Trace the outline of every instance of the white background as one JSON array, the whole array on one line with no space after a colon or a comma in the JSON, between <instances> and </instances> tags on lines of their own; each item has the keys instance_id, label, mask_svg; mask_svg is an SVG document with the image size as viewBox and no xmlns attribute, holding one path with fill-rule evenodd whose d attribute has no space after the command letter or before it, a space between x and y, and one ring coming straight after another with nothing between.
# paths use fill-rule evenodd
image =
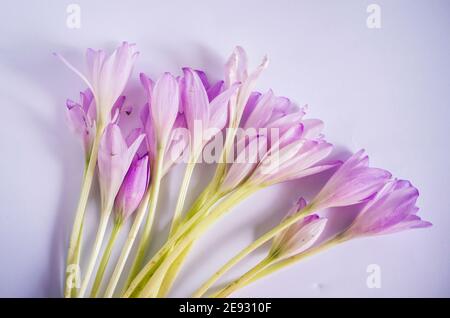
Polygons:
<instances>
[{"instance_id":1,"label":"white background","mask_svg":"<svg viewBox=\"0 0 450 318\"><path fill-rule=\"evenodd\" d=\"M258 84L258 90L274 89L276 94L287 96L301 104L310 104L310 115L325 120L327 138L336 145L335 157L344 157L364 146L374 165L388 169L396 176L411 180L420 190L419 204L422 216L434 224L432 228L349 242L325 252L239 291L236 296L257 297L357 297L450 296L449 252L450 200L449 146L450 48L448 33L450 27L449 2L445 1L227 1L77 1L81 9L81 29L66 28L66 8L70 1L3 1L0 16L0 94L1 107L0 150L0 297L60 297L65 255L78 194L83 161L80 147L64 124L65 98L76 98L83 84L50 54L59 51L76 65L83 65L83 51L88 47L112 49L125 40L137 43L141 55L128 90L131 94L129 102L141 106L142 94L137 83L137 72L144 71L154 78L166 70L180 74L180 67L187 65L205 70L214 80L222 76L224 61L236 44L243 45L254 67L266 53L272 61ZM309 199L328 175L311 180L292 182L267 189L245 201L202 238L195 248L175 285L171 296L187 296L236 252L277 223L294 200L304 193ZM153 251L162 243L177 193L183 166L178 166L165 180L158 212L159 217ZM381 6L382 29L370 29L366 27L367 7L372 2ZM368 264L378 264L381 269L381 289L369 289L366 285ZM198 194L213 168L202 167L193 180L192 195ZM263 255L263 250L258 252L227 275L223 282L237 276ZM345 224L354 214L352 209L330 211L334 224ZM88 213L91 226L85 241L93 242L92 231L97 219L96 205L91 201Z\"/></svg>"}]
</instances>

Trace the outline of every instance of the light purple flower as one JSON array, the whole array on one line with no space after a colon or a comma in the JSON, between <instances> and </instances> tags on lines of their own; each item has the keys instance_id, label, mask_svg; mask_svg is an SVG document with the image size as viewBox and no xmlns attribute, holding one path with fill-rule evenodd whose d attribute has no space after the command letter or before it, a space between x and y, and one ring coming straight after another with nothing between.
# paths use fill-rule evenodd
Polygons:
<instances>
[{"instance_id":1,"label":"light purple flower","mask_svg":"<svg viewBox=\"0 0 450 318\"><path fill-rule=\"evenodd\" d=\"M241 119L245 107L257 80L263 71L268 65L268 58L264 57L260 65L249 75L247 69L248 65L246 51L241 47L237 45L227 62L225 68L225 88L228 88L237 82L241 83L237 96L231 99L230 102L231 120L233 120L232 127L237 127Z\"/></svg>"},{"instance_id":2,"label":"light purple flower","mask_svg":"<svg viewBox=\"0 0 450 318\"><path fill-rule=\"evenodd\" d=\"M267 151L267 140L266 136L257 135L255 136L239 140L235 148L239 151L236 155L234 159L229 158L228 160L233 160L233 162L230 166L220 187L220 192L226 193L230 191L245 182L258 165L259 159L264 152Z\"/></svg>"},{"instance_id":3,"label":"light purple flower","mask_svg":"<svg viewBox=\"0 0 450 318\"><path fill-rule=\"evenodd\" d=\"M148 150L150 162L151 162L152 164L156 154L156 143L154 130L151 117L150 108L149 104L147 102L142 108L140 114L140 119L143 126L143 132L144 132L146 136L145 141L147 150Z\"/></svg>"},{"instance_id":4,"label":"light purple flower","mask_svg":"<svg viewBox=\"0 0 450 318\"><path fill-rule=\"evenodd\" d=\"M184 114L178 113L170 134L168 144L165 150L162 175L167 174L171 167L180 159L187 149L189 144L189 137L187 133L186 122L184 116ZM143 131L146 136L145 141L147 150L148 150L150 162L153 163L156 153L156 142L151 118L151 114L149 111L149 105L147 104L142 108L140 116L141 120L144 127Z\"/></svg>"},{"instance_id":5,"label":"light purple flower","mask_svg":"<svg viewBox=\"0 0 450 318\"><path fill-rule=\"evenodd\" d=\"M177 117L174 124L171 134L169 137L169 142L164 155L163 170L162 174L164 175L167 174L171 167L181 159L187 150L189 145L189 137L187 133L187 126L184 114L178 113Z\"/></svg>"},{"instance_id":6,"label":"light purple flower","mask_svg":"<svg viewBox=\"0 0 450 318\"><path fill-rule=\"evenodd\" d=\"M304 108L300 108L289 100L288 98L284 97L275 96L272 90L270 90L263 94L256 92L252 93L245 107L243 115L241 119L241 125L244 129L251 128L262 128L266 127L273 128L278 128L282 130L281 133L294 124L299 123L305 114Z\"/></svg>"},{"instance_id":7,"label":"light purple flower","mask_svg":"<svg viewBox=\"0 0 450 318\"><path fill-rule=\"evenodd\" d=\"M348 206L366 201L372 197L380 190L381 190L388 180L390 179L391 175L388 171L381 169L368 167L369 159L364 150L360 150L345 161L342 165L331 177L319 193L310 204L318 210L330 207Z\"/></svg>"},{"instance_id":8,"label":"light purple flower","mask_svg":"<svg viewBox=\"0 0 450 318\"><path fill-rule=\"evenodd\" d=\"M131 164L115 199L114 208L116 215L116 219L123 223L138 207L144 195L148 185L150 171L149 166L148 155L141 157L135 156Z\"/></svg>"},{"instance_id":9,"label":"light purple flower","mask_svg":"<svg viewBox=\"0 0 450 318\"><path fill-rule=\"evenodd\" d=\"M111 123L106 127L100 143L98 157L99 180L102 206L103 211L108 212L112 207L116 196L133 159L145 135L140 135L128 146L118 125Z\"/></svg>"},{"instance_id":10,"label":"light purple flower","mask_svg":"<svg viewBox=\"0 0 450 318\"><path fill-rule=\"evenodd\" d=\"M66 101L67 110L66 114L70 129L79 137L82 142L86 158L88 160L90 154L96 131L96 127L95 123L96 119L96 111L92 93L88 88L84 92L80 92L80 104L69 99Z\"/></svg>"},{"instance_id":11,"label":"light purple flower","mask_svg":"<svg viewBox=\"0 0 450 318\"><path fill-rule=\"evenodd\" d=\"M203 72L195 71L189 68L183 68L184 77L180 80L182 107L186 120L187 127L190 133L190 150L193 155L197 156L207 142L225 127L228 117L228 110L227 108L230 97L235 93L239 86L238 84L233 84L232 86L216 96L210 102L206 88L208 86L206 76Z\"/></svg>"},{"instance_id":12,"label":"light purple flower","mask_svg":"<svg viewBox=\"0 0 450 318\"><path fill-rule=\"evenodd\" d=\"M332 150L332 145L324 140L321 131L323 125L322 121L315 119L303 119L304 111L293 104L286 98L273 96L272 90L263 95L254 94L248 103L255 103L247 106L249 110L243 119L242 125L247 131L252 128L256 128L258 137L250 145L258 141L259 143L264 139L264 144L253 148L258 149L257 160L252 162L231 164L221 189L228 190L245 182L254 186L267 186L277 183L300 178L321 172L339 165L339 161L323 162ZM248 137L244 134L238 138L237 145L243 144ZM243 157L242 153L237 157ZM236 147L238 151L242 148Z\"/></svg>"},{"instance_id":13,"label":"light purple flower","mask_svg":"<svg viewBox=\"0 0 450 318\"><path fill-rule=\"evenodd\" d=\"M123 42L121 46L115 50L109 57L103 50L98 50L88 49L86 54L87 66L88 71L86 76L84 75L59 54L56 54L68 67L81 77L91 90L95 99L97 107L97 123L108 124L111 119L111 111L114 104L122 93L131 74L131 72L138 54L134 44L130 44Z\"/></svg>"},{"instance_id":14,"label":"light purple flower","mask_svg":"<svg viewBox=\"0 0 450 318\"><path fill-rule=\"evenodd\" d=\"M195 70L193 71L197 74L201 81L207 93L208 99L210 101L211 101L217 96L224 91L225 82L222 80L217 81L217 82L212 85L211 85L205 72L204 72L200 70ZM182 80L181 76L180 78L179 77L180 81Z\"/></svg>"},{"instance_id":15,"label":"light purple flower","mask_svg":"<svg viewBox=\"0 0 450 318\"><path fill-rule=\"evenodd\" d=\"M207 93L209 101L212 101L213 99L224 91L224 88L225 84L223 80L216 82L215 84L211 86L207 89Z\"/></svg>"},{"instance_id":16,"label":"light purple flower","mask_svg":"<svg viewBox=\"0 0 450 318\"><path fill-rule=\"evenodd\" d=\"M151 99L149 104L151 112L151 117L154 135L155 136L156 144L164 150L168 145L170 135L179 111L179 88L177 80L169 73L164 73L156 82L151 93Z\"/></svg>"},{"instance_id":17,"label":"light purple flower","mask_svg":"<svg viewBox=\"0 0 450 318\"><path fill-rule=\"evenodd\" d=\"M333 146L325 141L305 140L307 141L298 141L280 150L279 159L280 163L276 161L272 162L271 156L266 157L258 167L249 179L249 183L264 185L269 185L292 180L298 179L330 169L340 165L341 161L327 161L321 162L331 153ZM269 161L267 168L265 161Z\"/></svg>"},{"instance_id":18,"label":"light purple flower","mask_svg":"<svg viewBox=\"0 0 450 318\"><path fill-rule=\"evenodd\" d=\"M325 228L327 222L327 218L321 218L316 213L305 217L287 228L276 236L274 237L271 248L269 252L270 257L278 260L287 258L302 253L313 245L320 236ZM306 205L306 201L301 197L287 214L283 220L295 214L303 209Z\"/></svg>"},{"instance_id":19,"label":"light purple flower","mask_svg":"<svg viewBox=\"0 0 450 318\"><path fill-rule=\"evenodd\" d=\"M428 227L432 225L431 223L423 220L417 215L418 210L416 203L419 193L417 189L408 181L402 180L392 180L384 186L384 187L374 198L367 202L348 229L341 235L348 239L356 237L380 235L393 233L409 229Z\"/></svg>"}]
</instances>

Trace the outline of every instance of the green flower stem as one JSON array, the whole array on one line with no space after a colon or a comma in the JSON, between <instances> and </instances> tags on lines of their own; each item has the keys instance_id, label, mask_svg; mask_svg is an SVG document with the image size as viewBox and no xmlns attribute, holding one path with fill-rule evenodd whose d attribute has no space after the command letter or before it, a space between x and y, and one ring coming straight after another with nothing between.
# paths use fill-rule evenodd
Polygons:
<instances>
[{"instance_id":1,"label":"green flower stem","mask_svg":"<svg viewBox=\"0 0 450 318\"><path fill-rule=\"evenodd\" d=\"M98 256L100 252L103 241L106 231L110 214L111 214L111 207L108 207L102 211L98 228L94 244L93 249L90 256L86 272L84 279L82 281L81 287L77 298L83 298L87 290L91 277L93 273Z\"/></svg>"},{"instance_id":2,"label":"green flower stem","mask_svg":"<svg viewBox=\"0 0 450 318\"><path fill-rule=\"evenodd\" d=\"M115 289L117 285L125 265L133 244L138 232L144 216L147 209L150 193L150 189L146 191L146 192L136 212L136 217L130 230L128 234L127 239L122 249L119 257L106 289L104 297L112 297Z\"/></svg>"},{"instance_id":3,"label":"green flower stem","mask_svg":"<svg viewBox=\"0 0 450 318\"><path fill-rule=\"evenodd\" d=\"M103 130L100 124L97 128L97 133L95 137L89 158L86 166L79 200L72 229L66 263L67 268L74 265L78 268L79 264L79 259L81 251L81 243L83 223L85 211L88 200L97 162L99 144ZM71 284L68 284L68 279L70 279L70 273L66 273L65 288L65 297L71 297L72 293ZM76 290L74 292L76 296Z\"/></svg>"},{"instance_id":4,"label":"green flower stem","mask_svg":"<svg viewBox=\"0 0 450 318\"><path fill-rule=\"evenodd\" d=\"M269 266L261 271L259 273L242 285L242 287L247 285L253 282L269 275L276 271L280 270L299 261L335 246L345 241L338 237L333 238L335 239L331 239L323 243L300 254L292 256L288 258L274 263Z\"/></svg>"},{"instance_id":5,"label":"green flower stem","mask_svg":"<svg viewBox=\"0 0 450 318\"><path fill-rule=\"evenodd\" d=\"M112 230L110 234L110 239L109 237L108 243L103 253L97 272L91 292L91 298L97 297L105 271L111 255L112 249L116 240L117 236L120 231L122 227L122 221L116 221Z\"/></svg>"},{"instance_id":6,"label":"green flower stem","mask_svg":"<svg viewBox=\"0 0 450 318\"><path fill-rule=\"evenodd\" d=\"M158 297L165 297L170 290L183 264L185 259L188 255L193 246L192 242L175 261L170 268L167 273L164 279L159 292ZM216 198L204 203L204 207L203 211L207 211L221 198ZM195 204L194 207L195 209Z\"/></svg>"},{"instance_id":7,"label":"green flower stem","mask_svg":"<svg viewBox=\"0 0 450 318\"><path fill-rule=\"evenodd\" d=\"M129 277L127 278L127 282L131 282L132 280L137 274L141 268L143 263L150 244L151 236L151 232L153 225L159 194L162 176L164 152L165 147L158 147L157 152L157 156L154 167L153 172L153 178L150 195L149 202L149 206L146 221L142 233L141 238L138 244L137 251L136 255L130 270Z\"/></svg>"},{"instance_id":8,"label":"green flower stem","mask_svg":"<svg viewBox=\"0 0 450 318\"><path fill-rule=\"evenodd\" d=\"M196 199L187 213L182 223L184 224L187 220L191 219L194 215L200 212L200 211L206 213L208 210L204 208L205 204L210 201L212 200L210 199L215 197L216 196L211 194L213 190L211 184L211 182L202 192Z\"/></svg>"},{"instance_id":9,"label":"green flower stem","mask_svg":"<svg viewBox=\"0 0 450 318\"><path fill-rule=\"evenodd\" d=\"M228 262L222 267L203 284L192 296L192 298L198 298L202 297L217 280L238 262ZM266 266L270 264L274 260L266 256L266 258L255 266L259 269L257 271L253 268L243 276L231 284L241 283L241 280L245 279L246 281L250 277L250 273L253 273L255 275L263 268L261 264L262 262Z\"/></svg>"},{"instance_id":10,"label":"green flower stem","mask_svg":"<svg viewBox=\"0 0 450 318\"><path fill-rule=\"evenodd\" d=\"M155 163L155 176L152 180L152 183L146 192L136 212L136 216L129 232L125 243L122 249L112 275L106 289L104 297L112 297L116 288L134 243L139 232L140 227L143 221L151 200L156 202L159 190L156 185L158 183L157 178L162 178L156 175L159 169L158 175L161 173L161 161L162 163L161 155L158 155L157 161ZM152 224L153 217L147 218L147 223L151 222ZM152 208L155 209L156 205ZM158 151L158 154L162 153Z\"/></svg>"},{"instance_id":11,"label":"green flower stem","mask_svg":"<svg viewBox=\"0 0 450 318\"><path fill-rule=\"evenodd\" d=\"M130 297L134 294L134 290L139 291L162 262L164 258L167 254L177 242L181 238L200 220L202 219L213 203L220 199L224 195L216 193L209 197L209 200L205 201L201 208L196 213L192 213L192 217L188 219L180 225L179 229L173 234L138 274L129 285L122 297ZM193 206L198 206L201 204L195 205ZM192 208L190 212L193 212Z\"/></svg>"},{"instance_id":12,"label":"green flower stem","mask_svg":"<svg viewBox=\"0 0 450 318\"><path fill-rule=\"evenodd\" d=\"M256 275L262 270L263 270L274 261L271 257L266 257L260 262L248 271L238 279L233 282L220 291L215 295L215 298L222 298L226 297L230 294L243 286L243 284L252 278ZM199 297L202 295L199 295L195 297Z\"/></svg>"},{"instance_id":13,"label":"green flower stem","mask_svg":"<svg viewBox=\"0 0 450 318\"><path fill-rule=\"evenodd\" d=\"M162 298L166 297L170 290L183 264L185 259L189 254L189 253L194 245L191 243L175 260L172 264L171 266L168 270L162 282L157 296L158 298Z\"/></svg>"},{"instance_id":14,"label":"green flower stem","mask_svg":"<svg viewBox=\"0 0 450 318\"><path fill-rule=\"evenodd\" d=\"M343 242L338 236L323 243L316 247L310 249L302 253L292 256L288 258L277 261L276 259L272 259L266 266L253 271L253 275L246 275L246 277L242 276L238 279L228 285L224 288L212 295L211 297L216 298L228 297L231 293L275 272L286 267L325 250Z\"/></svg>"},{"instance_id":15,"label":"green flower stem","mask_svg":"<svg viewBox=\"0 0 450 318\"><path fill-rule=\"evenodd\" d=\"M226 272L235 265L239 262L245 257L263 244L273 238L277 234L283 230L312 212L312 210L309 206L294 215L286 219L281 223L255 241L249 245L236 255L232 258L220 269L195 293L193 297L201 297L213 284L218 279Z\"/></svg>"},{"instance_id":16,"label":"green flower stem","mask_svg":"<svg viewBox=\"0 0 450 318\"><path fill-rule=\"evenodd\" d=\"M183 238L174 248L154 273L141 292L138 296L141 297L155 297L158 295L159 289L166 273L172 264L181 253L211 225L235 205L247 197L256 190L254 187L244 187L232 193L227 197L215 208L213 212L200 221L198 225L189 232Z\"/></svg>"},{"instance_id":17,"label":"green flower stem","mask_svg":"<svg viewBox=\"0 0 450 318\"><path fill-rule=\"evenodd\" d=\"M80 260L81 244L82 234L84 223L84 219L83 222L81 224L79 238L77 242L75 253L73 259L74 259L76 264L79 264ZM71 298L76 298L78 294L78 289L76 288L72 288L70 294L70 290L68 287L67 292L69 293L68 298L73 297ZM79 270L79 265L77 265L77 270Z\"/></svg>"},{"instance_id":18,"label":"green flower stem","mask_svg":"<svg viewBox=\"0 0 450 318\"><path fill-rule=\"evenodd\" d=\"M181 186L177 202L169 234L170 237L178 228L181 220L184 204L189 186L190 180L192 176L195 167L196 161L195 155L191 155L187 164L185 172Z\"/></svg>"}]
</instances>

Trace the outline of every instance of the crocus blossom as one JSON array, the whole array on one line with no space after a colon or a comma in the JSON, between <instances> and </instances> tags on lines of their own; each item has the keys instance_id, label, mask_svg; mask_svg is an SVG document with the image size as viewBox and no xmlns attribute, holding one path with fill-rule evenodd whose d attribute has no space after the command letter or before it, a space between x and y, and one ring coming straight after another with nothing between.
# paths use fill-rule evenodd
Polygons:
<instances>
[{"instance_id":1,"label":"crocus blossom","mask_svg":"<svg viewBox=\"0 0 450 318\"><path fill-rule=\"evenodd\" d=\"M263 153L268 149L266 144L267 140L266 136L258 135L247 139L243 139L238 142L236 148L240 150L233 162L230 166L220 187L220 192L226 193L230 191L245 182L257 166L261 155Z\"/></svg>"},{"instance_id":2,"label":"crocus blossom","mask_svg":"<svg viewBox=\"0 0 450 318\"><path fill-rule=\"evenodd\" d=\"M273 91L269 89L266 93L262 94L258 92L252 93L245 107L241 121L241 126L245 129L252 128L277 127L283 131L294 123L298 123L302 119L305 114L305 110L292 103L288 98L274 95Z\"/></svg>"},{"instance_id":3,"label":"crocus blossom","mask_svg":"<svg viewBox=\"0 0 450 318\"><path fill-rule=\"evenodd\" d=\"M255 171L249 179L249 182L255 184L263 184L268 185L300 178L321 172L339 165L339 161L320 162L324 159L331 153L333 146L328 142L321 140L315 140L299 139L279 149L280 150L271 148L267 156L265 156Z\"/></svg>"},{"instance_id":4,"label":"crocus blossom","mask_svg":"<svg viewBox=\"0 0 450 318\"><path fill-rule=\"evenodd\" d=\"M162 172L164 176L176 162L182 157L189 145L189 137L187 134L187 128L184 114L178 113L172 128L165 151ZM142 129L146 136L145 140L148 151L149 152L150 162L153 162L156 154L156 144L152 122L149 104L147 104L142 108L140 116L144 128Z\"/></svg>"},{"instance_id":5,"label":"crocus blossom","mask_svg":"<svg viewBox=\"0 0 450 318\"><path fill-rule=\"evenodd\" d=\"M128 218L136 209L140 203L144 195L148 185L149 177L149 166L148 155L141 157L135 156L125 177L115 199L114 208L116 215L116 219L122 222Z\"/></svg>"},{"instance_id":6,"label":"crocus blossom","mask_svg":"<svg viewBox=\"0 0 450 318\"><path fill-rule=\"evenodd\" d=\"M183 156L187 150L189 145L189 137L187 134L187 126L184 114L178 113L178 114L169 137L169 142L164 155L164 161L162 170L163 170L162 174L165 175L173 165L179 161Z\"/></svg>"},{"instance_id":7,"label":"crocus blossom","mask_svg":"<svg viewBox=\"0 0 450 318\"><path fill-rule=\"evenodd\" d=\"M169 73L164 73L155 83L150 96L151 99L149 104L151 112L151 117L156 144L164 149L168 145L169 137L171 132L179 111L179 88L178 83L174 76Z\"/></svg>"},{"instance_id":8,"label":"crocus blossom","mask_svg":"<svg viewBox=\"0 0 450 318\"><path fill-rule=\"evenodd\" d=\"M183 68L184 77L181 80L181 92L182 108L185 116L187 127L190 133L191 139L190 146L190 150L196 157L203 147L210 139L224 128L227 122L228 116L228 112L227 108L230 97L235 93L239 86L238 82L229 87L229 88L217 95L210 101L208 95L207 88L210 84L207 84L205 89L206 75L202 72L195 71L189 68Z\"/></svg>"},{"instance_id":9,"label":"crocus blossom","mask_svg":"<svg viewBox=\"0 0 450 318\"><path fill-rule=\"evenodd\" d=\"M299 254L311 247L318 239L325 228L327 222L327 218L321 218L316 214L307 216L293 225L292 225L276 236L274 237L271 248L269 252L269 256L278 260L290 257L294 255ZM306 201L301 197L289 211L283 220L295 214L303 209L306 205Z\"/></svg>"},{"instance_id":10,"label":"crocus blossom","mask_svg":"<svg viewBox=\"0 0 450 318\"><path fill-rule=\"evenodd\" d=\"M206 230L246 196L264 187L315 174L334 167L339 167L309 204L302 198L297 201L279 224L256 240L229 261L204 284L195 295L200 296L225 272L264 243L272 240L272 246L267 257L217 295L223 296L259 277L323 249L353 238L393 233L407 229L428 227L432 223L422 220L417 214L418 190L407 181L393 179L387 170L369 167L369 158L362 149L343 162L326 160L333 148L322 133L324 124L320 119L306 118L307 106L299 107L289 98L278 96L270 89L263 93L253 91L256 81L268 64L266 56L253 72L249 72L246 52L240 46L236 47L225 65L224 79L211 84L205 72L186 67L178 77L166 72L155 82L144 74L140 74L145 102L140 114L140 123L136 124L125 139L122 132L123 116L131 111L125 107L123 92L130 76L138 53L134 45L124 43L108 56L105 51L88 49L86 54L87 72L80 72L60 55L55 54L88 85L88 89L80 93L80 101L66 100L68 125L82 142L87 164L68 255L68 265L79 263L81 236L85 209L96 167L98 171L102 214L89 261L80 290L76 295L68 285L64 295L83 297L91 286L90 279L98 263L98 274L92 289L92 296L97 293L119 230L124 221L137 211L135 220L130 229L104 295L111 298L116 291L136 239L140 240L123 296L161 297L167 294L192 245ZM188 155L190 160L183 179L168 240L146 265L142 267L149 245L159 195L161 179L183 155ZM195 163L206 144L227 126L220 159L228 161L219 163L213 179L187 213L183 213L185 199ZM327 225L328 219L312 214L326 208L360 204L360 211L350 226L315 248L311 248L317 241ZM112 210L115 214L116 221L102 259L98 262Z\"/></svg>"},{"instance_id":11,"label":"crocus blossom","mask_svg":"<svg viewBox=\"0 0 450 318\"><path fill-rule=\"evenodd\" d=\"M227 61L225 69L225 88L228 88L237 82L241 83L237 96L231 99L230 104L230 120L232 120L231 127L237 127L241 119L245 107L257 80L263 71L263 70L267 68L269 62L267 57L264 57L261 63L252 73L248 74L248 59L245 51L242 47L237 46Z\"/></svg>"},{"instance_id":12,"label":"crocus blossom","mask_svg":"<svg viewBox=\"0 0 450 318\"><path fill-rule=\"evenodd\" d=\"M128 146L118 125L111 123L106 128L100 143L98 158L99 178L102 205L102 209L107 210L111 209L116 196L133 159L145 135L140 135Z\"/></svg>"},{"instance_id":13,"label":"crocus blossom","mask_svg":"<svg viewBox=\"0 0 450 318\"><path fill-rule=\"evenodd\" d=\"M104 50L98 50L88 49L86 53L87 67L87 74L85 75L73 66L64 58L60 55L56 54L68 67L81 77L93 93L97 107L97 121L106 124L110 122L112 109L114 104L122 93L127 83L132 71L136 59L138 55L134 44L123 42L121 46L115 50L109 57Z\"/></svg>"},{"instance_id":14,"label":"crocus blossom","mask_svg":"<svg viewBox=\"0 0 450 318\"><path fill-rule=\"evenodd\" d=\"M342 236L348 239L356 237L380 235L393 233L409 229L427 227L431 226L431 223L423 220L417 215L418 209L416 202L419 195L418 191L409 181L401 180L392 180L385 185L375 197L366 203L351 225Z\"/></svg>"},{"instance_id":15,"label":"crocus blossom","mask_svg":"<svg viewBox=\"0 0 450 318\"><path fill-rule=\"evenodd\" d=\"M93 100L93 95L89 88L80 93L80 102L78 103L68 99L66 103L67 107L67 113L66 111L69 126L72 131L81 139L86 158L90 154L96 131L96 114L95 103Z\"/></svg>"},{"instance_id":16,"label":"crocus blossom","mask_svg":"<svg viewBox=\"0 0 450 318\"><path fill-rule=\"evenodd\" d=\"M332 151L332 145L324 140L321 134L323 123L316 119L303 119L304 110L291 103L289 99L275 96L271 90L264 94L253 94L247 103L245 116L243 116L241 123L244 129L254 128L259 137L248 144L252 146L257 140L260 144L263 136L265 139L264 144L257 146L258 152L252 156L258 159L244 163L236 162L231 165L222 185L224 191L235 187L245 181L254 186L266 186L303 177L321 172L339 165L340 161L323 161ZM235 159L240 158L249 152L248 147L242 150L238 146L234 148L239 152ZM238 136L236 145L245 144L246 135Z\"/></svg>"},{"instance_id":17,"label":"crocus blossom","mask_svg":"<svg viewBox=\"0 0 450 318\"><path fill-rule=\"evenodd\" d=\"M310 204L318 210L330 207L348 206L366 201L383 188L387 181L390 179L391 175L388 171L381 169L369 167L369 157L365 155L364 150L360 150L345 161L342 165L331 177L315 198Z\"/></svg>"}]
</instances>

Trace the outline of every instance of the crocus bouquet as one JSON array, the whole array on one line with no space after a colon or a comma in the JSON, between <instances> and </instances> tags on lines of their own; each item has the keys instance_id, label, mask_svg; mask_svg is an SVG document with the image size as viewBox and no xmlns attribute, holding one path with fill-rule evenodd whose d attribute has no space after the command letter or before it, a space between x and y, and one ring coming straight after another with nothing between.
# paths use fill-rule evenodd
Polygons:
<instances>
[{"instance_id":1,"label":"crocus bouquet","mask_svg":"<svg viewBox=\"0 0 450 318\"><path fill-rule=\"evenodd\" d=\"M233 257L196 291L193 297L225 297L242 287L318 252L354 238L392 233L408 229L431 226L417 215L418 191L410 182L393 178L386 170L370 167L368 157L361 149L344 162L326 160L334 147L322 135L323 121L305 118L306 107L299 107L287 98L277 96L270 90L264 93L255 91L255 83L268 64L266 57L254 71L248 72L246 52L237 46L225 65L224 80L211 84L204 72L185 67L178 77L166 72L154 81L141 72L140 77L146 102L139 111L140 119L125 135L123 121L133 110L125 106L126 97L122 95L138 55L135 45L125 42L109 56L105 51L88 49L86 54L87 72L80 71L58 54L59 58L86 83L87 89L80 93L80 101L67 100L67 116L70 127L82 141L85 163L83 182L68 249L64 296L69 297L163 297L167 295L194 243L214 224L240 202L261 189L275 184L308 176L332 169L334 173L315 197L309 202L300 197L281 222ZM147 255L162 180L174 164L184 160L186 167L167 240L153 256ZM269 240L273 245L260 262L237 279L213 294L207 292L221 276L250 253ZM344 230L318 242L327 225L327 219L317 214L327 208L357 205L360 210L353 222ZM82 244L86 207L95 176L100 186L100 218L94 242L87 248ZM185 200L195 165L202 160L216 164L215 174L191 207L185 208ZM121 247L115 245L116 239L126 222L131 222L126 240ZM80 270L80 256L88 252L87 267ZM118 259L110 261L111 251L120 247ZM109 265L112 272L109 278L104 275Z\"/></svg>"}]
</instances>

